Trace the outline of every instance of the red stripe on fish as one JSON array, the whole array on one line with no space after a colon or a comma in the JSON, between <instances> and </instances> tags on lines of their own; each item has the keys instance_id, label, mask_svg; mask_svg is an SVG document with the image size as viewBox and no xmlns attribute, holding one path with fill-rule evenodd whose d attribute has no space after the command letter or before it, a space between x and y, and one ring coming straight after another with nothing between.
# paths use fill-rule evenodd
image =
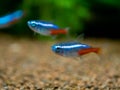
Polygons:
<instances>
[{"instance_id":1,"label":"red stripe on fish","mask_svg":"<svg viewBox=\"0 0 120 90\"><path fill-rule=\"evenodd\" d=\"M78 53L79 55L83 55L91 52L98 53L100 53L100 48L86 48L88 49L79 50Z\"/></svg>"},{"instance_id":2,"label":"red stripe on fish","mask_svg":"<svg viewBox=\"0 0 120 90\"><path fill-rule=\"evenodd\" d=\"M67 34L67 30L63 29L56 30L52 29L51 31L50 29L50 34L53 35L63 34Z\"/></svg>"}]
</instances>

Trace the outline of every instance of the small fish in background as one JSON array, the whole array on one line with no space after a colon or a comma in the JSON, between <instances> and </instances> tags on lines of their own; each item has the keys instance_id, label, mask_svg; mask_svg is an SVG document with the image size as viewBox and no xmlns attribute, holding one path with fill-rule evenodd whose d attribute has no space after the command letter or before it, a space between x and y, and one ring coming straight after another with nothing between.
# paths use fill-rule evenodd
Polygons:
<instances>
[{"instance_id":1,"label":"small fish in background","mask_svg":"<svg viewBox=\"0 0 120 90\"><path fill-rule=\"evenodd\" d=\"M0 17L0 28L6 28L14 24L24 16L24 12L22 10L18 10L14 12L4 16Z\"/></svg>"},{"instance_id":2,"label":"small fish in background","mask_svg":"<svg viewBox=\"0 0 120 90\"><path fill-rule=\"evenodd\" d=\"M89 45L77 42L65 42L61 43L55 44L51 47L52 49L52 51L59 55L69 57L79 57L79 56L93 52L98 54L100 52L100 48L89 46Z\"/></svg>"},{"instance_id":3,"label":"small fish in background","mask_svg":"<svg viewBox=\"0 0 120 90\"><path fill-rule=\"evenodd\" d=\"M61 34L67 34L69 29L67 28L63 29L59 28L60 27L52 23L46 21L38 20L31 20L27 22L28 25L30 29L39 34L47 36L55 36Z\"/></svg>"}]
</instances>

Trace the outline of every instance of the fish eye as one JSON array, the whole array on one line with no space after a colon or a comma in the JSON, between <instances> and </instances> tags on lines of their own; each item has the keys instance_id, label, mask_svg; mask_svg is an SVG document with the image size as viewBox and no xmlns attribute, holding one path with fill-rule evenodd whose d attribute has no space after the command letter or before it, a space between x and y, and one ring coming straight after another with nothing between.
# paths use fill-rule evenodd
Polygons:
<instances>
[{"instance_id":1,"label":"fish eye","mask_svg":"<svg viewBox=\"0 0 120 90\"><path fill-rule=\"evenodd\" d=\"M58 50L61 48L59 47L55 48Z\"/></svg>"},{"instance_id":2,"label":"fish eye","mask_svg":"<svg viewBox=\"0 0 120 90\"><path fill-rule=\"evenodd\" d=\"M56 50L57 53L59 53L61 48L59 47L57 47Z\"/></svg>"},{"instance_id":3,"label":"fish eye","mask_svg":"<svg viewBox=\"0 0 120 90\"><path fill-rule=\"evenodd\" d=\"M35 27L35 23L30 24L33 26L31 27Z\"/></svg>"}]
</instances>

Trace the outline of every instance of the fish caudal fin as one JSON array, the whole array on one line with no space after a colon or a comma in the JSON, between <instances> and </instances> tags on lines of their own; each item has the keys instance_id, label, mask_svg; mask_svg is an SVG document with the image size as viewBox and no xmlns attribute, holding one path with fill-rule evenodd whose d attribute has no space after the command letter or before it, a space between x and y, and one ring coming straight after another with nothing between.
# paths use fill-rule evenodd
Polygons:
<instances>
[{"instance_id":1,"label":"fish caudal fin","mask_svg":"<svg viewBox=\"0 0 120 90\"><path fill-rule=\"evenodd\" d=\"M65 30L68 32L70 29L70 27L66 27Z\"/></svg>"},{"instance_id":2,"label":"fish caudal fin","mask_svg":"<svg viewBox=\"0 0 120 90\"><path fill-rule=\"evenodd\" d=\"M93 52L99 54L101 50L100 48L89 48L85 49L78 51L78 54L81 55L87 54Z\"/></svg>"}]
</instances>

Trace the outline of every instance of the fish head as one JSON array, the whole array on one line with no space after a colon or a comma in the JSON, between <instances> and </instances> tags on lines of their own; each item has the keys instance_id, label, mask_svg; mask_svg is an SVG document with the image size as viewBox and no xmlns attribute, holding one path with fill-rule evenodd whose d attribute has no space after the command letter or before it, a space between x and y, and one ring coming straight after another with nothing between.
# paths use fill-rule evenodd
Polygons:
<instances>
[{"instance_id":1,"label":"fish head","mask_svg":"<svg viewBox=\"0 0 120 90\"><path fill-rule=\"evenodd\" d=\"M38 20L31 20L29 21L28 22L28 26L31 28L35 28L35 27L49 29L58 29L60 28L56 25L52 23L46 21Z\"/></svg>"},{"instance_id":2,"label":"fish head","mask_svg":"<svg viewBox=\"0 0 120 90\"><path fill-rule=\"evenodd\" d=\"M32 20L30 21L27 22L27 23L30 29L35 30L36 30L38 25L37 25L36 21Z\"/></svg>"},{"instance_id":3,"label":"fish head","mask_svg":"<svg viewBox=\"0 0 120 90\"><path fill-rule=\"evenodd\" d=\"M59 55L63 55L64 53L64 49L60 46L55 44L55 45L52 46L52 51L55 53Z\"/></svg>"}]
</instances>

